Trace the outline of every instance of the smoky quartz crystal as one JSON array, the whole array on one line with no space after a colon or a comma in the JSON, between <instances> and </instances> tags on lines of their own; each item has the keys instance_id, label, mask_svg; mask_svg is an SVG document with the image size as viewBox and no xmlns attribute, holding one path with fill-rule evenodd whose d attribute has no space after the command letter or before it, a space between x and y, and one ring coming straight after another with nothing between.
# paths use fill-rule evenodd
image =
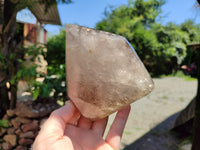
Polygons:
<instances>
[{"instance_id":1,"label":"smoky quartz crystal","mask_svg":"<svg viewBox=\"0 0 200 150\"><path fill-rule=\"evenodd\" d=\"M68 95L83 116L91 120L96 120L105 117L118 110L143 97L148 94L153 90L154 86L153 82L145 67L128 41L124 37L106 32L71 24L66 24L66 62L67 84Z\"/></svg>"}]
</instances>

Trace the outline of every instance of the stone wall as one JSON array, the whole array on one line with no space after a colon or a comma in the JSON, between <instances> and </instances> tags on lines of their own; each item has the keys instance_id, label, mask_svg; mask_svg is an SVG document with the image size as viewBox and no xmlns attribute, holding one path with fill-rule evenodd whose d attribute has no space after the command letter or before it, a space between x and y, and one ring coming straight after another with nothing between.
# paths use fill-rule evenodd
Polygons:
<instances>
[{"instance_id":1,"label":"stone wall","mask_svg":"<svg viewBox=\"0 0 200 150\"><path fill-rule=\"evenodd\" d=\"M58 108L58 105L53 101L44 101L46 100L38 102L39 101L31 101L21 102L17 103L17 106L15 110L7 110L7 114L2 119L7 120L8 124L8 128L4 128L0 127L0 150L27 150L30 148L42 125L51 112L57 108Z\"/></svg>"}]
</instances>

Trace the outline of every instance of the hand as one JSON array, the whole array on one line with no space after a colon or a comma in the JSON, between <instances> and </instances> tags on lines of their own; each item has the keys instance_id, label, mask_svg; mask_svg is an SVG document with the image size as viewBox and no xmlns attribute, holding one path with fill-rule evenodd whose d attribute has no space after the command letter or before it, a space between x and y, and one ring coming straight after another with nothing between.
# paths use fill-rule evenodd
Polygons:
<instances>
[{"instance_id":1,"label":"hand","mask_svg":"<svg viewBox=\"0 0 200 150\"><path fill-rule=\"evenodd\" d=\"M67 102L66 105L55 111L51 114L49 118L44 124L42 128L33 145L33 150L118 150L119 148L120 142L125 125L130 111L130 106L118 111L116 116L104 141L103 136L107 124L108 118L101 119L93 122L81 116L79 112L74 106L71 102Z\"/></svg>"}]
</instances>

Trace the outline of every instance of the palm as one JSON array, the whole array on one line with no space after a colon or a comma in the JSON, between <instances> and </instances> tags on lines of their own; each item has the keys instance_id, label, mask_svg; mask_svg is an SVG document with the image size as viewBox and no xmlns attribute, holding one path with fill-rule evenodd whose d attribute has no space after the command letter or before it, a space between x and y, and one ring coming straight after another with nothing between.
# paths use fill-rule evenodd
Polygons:
<instances>
[{"instance_id":1,"label":"palm","mask_svg":"<svg viewBox=\"0 0 200 150\"><path fill-rule=\"evenodd\" d=\"M96 150L100 149L104 150L100 147L107 147L111 150L112 149L104 140L100 135L93 130L91 129L84 129L69 125L67 125L65 134L64 136L70 139L70 140L74 147L74 150Z\"/></svg>"},{"instance_id":2,"label":"palm","mask_svg":"<svg viewBox=\"0 0 200 150\"><path fill-rule=\"evenodd\" d=\"M72 150L117 150L119 147L120 139L130 110L130 106L118 112L114 121L104 141L103 136L107 124L108 118L101 119L93 122L83 117L79 113L75 108L67 108L67 105L52 113L50 117L43 126L41 131L34 143L33 148L35 150L44 150L48 149L57 150L65 150L63 149ZM71 109L71 113L70 110Z\"/></svg>"}]
</instances>

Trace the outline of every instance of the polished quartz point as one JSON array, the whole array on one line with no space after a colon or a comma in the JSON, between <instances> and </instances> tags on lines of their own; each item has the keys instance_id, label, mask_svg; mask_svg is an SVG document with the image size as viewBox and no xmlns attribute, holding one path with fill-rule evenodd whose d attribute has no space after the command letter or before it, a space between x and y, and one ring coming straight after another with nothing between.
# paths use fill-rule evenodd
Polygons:
<instances>
[{"instance_id":1,"label":"polished quartz point","mask_svg":"<svg viewBox=\"0 0 200 150\"><path fill-rule=\"evenodd\" d=\"M66 62L67 84L68 95L83 116L91 120L96 120L107 116L116 111L141 98L150 93L153 89L154 85L152 80L143 64L140 60L135 51L129 43L124 37L106 32L92 29L76 25L68 24L66 26Z\"/></svg>"}]
</instances>

